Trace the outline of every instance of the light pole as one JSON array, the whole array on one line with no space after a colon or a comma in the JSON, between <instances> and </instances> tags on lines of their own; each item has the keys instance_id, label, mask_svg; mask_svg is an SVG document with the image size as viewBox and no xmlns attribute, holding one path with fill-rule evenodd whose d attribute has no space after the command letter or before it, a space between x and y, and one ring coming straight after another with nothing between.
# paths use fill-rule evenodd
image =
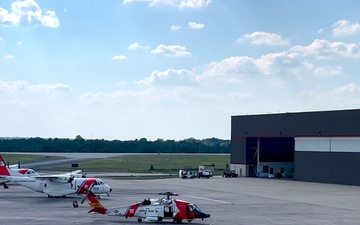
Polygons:
<instances>
[{"instance_id":1,"label":"light pole","mask_svg":"<svg viewBox=\"0 0 360 225\"><path fill-rule=\"evenodd\" d=\"M170 163L169 168L170 172L169 170L170 173L170 176L172 176L172 141L170 141Z\"/></svg>"}]
</instances>

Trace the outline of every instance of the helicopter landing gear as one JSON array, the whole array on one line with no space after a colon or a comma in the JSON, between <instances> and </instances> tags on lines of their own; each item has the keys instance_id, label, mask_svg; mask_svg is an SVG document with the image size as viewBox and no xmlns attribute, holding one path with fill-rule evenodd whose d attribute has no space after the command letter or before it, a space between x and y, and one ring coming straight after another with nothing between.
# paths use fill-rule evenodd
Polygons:
<instances>
[{"instance_id":1,"label":"helicopter landing gear","mask_svg":"<svg viewBox=\"0 0 360 225\"><path fill-rule=\"evenodd\" d=\"M173 222L175 224L177 224L182 223L182 219L174 219Z\"/></svg>"}]
</instances>

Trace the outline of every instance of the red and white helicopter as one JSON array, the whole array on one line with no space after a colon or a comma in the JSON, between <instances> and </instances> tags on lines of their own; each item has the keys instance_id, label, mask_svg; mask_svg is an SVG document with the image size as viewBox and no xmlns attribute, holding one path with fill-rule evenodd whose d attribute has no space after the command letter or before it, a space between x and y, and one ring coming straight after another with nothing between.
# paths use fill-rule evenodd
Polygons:
<instances>
[{"instance_id":1,"label":"red and white helicopter","mask_svg":"<svg viewBox=\"0 0 360 225\"><path fill-rule=\"evenodd\" d=\"M170 192L165 192L165 197L158 199L145 199L144 201L127 206L123 206L108 208L103 207L102 205L93 193L91 191L86 195L90 202L89 205L93 208L87 213L93 212L95 213L106 214L110 216L122 216L126 218L133 217L138 217L137 222L142 222L143 219L150 222L159 222L165 220L171 220L175 223L181 223L183 219L189 222L195 219L200 219L209 218L211 214L207 214L201 211L196 205L189 202L177 199L173 199L172 196L177 195Z\"/></svg>"},{"instance_id":2,"label":"red and white helicopter","mask_svg":"<svg viewBox=\"0 0 360 225\"><path fill-rule=\"evenodd\" d=\"M37 176L26 176L22 174L20 175L8 168L3 161L2 157L0 155L0 179L26 187L37 192L44 193L48 195L48 197L64 197L67 195L78 194L87 194L90 189L99 197L102 193L103 194L109 195L112 190L110 186L104 183L101 179L95 178L77 177L81 174L65 174L53 175L41 176L37 174Z\"/></svg>"}]
</instances>

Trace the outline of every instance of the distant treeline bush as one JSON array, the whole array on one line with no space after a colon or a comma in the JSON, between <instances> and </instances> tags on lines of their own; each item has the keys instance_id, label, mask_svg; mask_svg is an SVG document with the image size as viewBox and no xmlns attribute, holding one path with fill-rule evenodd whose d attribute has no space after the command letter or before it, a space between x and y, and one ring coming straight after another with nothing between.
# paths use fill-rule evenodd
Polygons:
<instances>
[{"instance_id":1,"label":"distant treeline bush","mask_svg":"<svg viewBox=\"0 0 360 225\"><path fill-rule=\"evenodd\" d=\"M0 138L0 151L5 152L77 152L100 153L230 153L230 140L224 140L213 138L199 140L191 138L178 141L158 139L154 141L149 141L145 138L126 141L115 140L93 139L90 140L84 139L79 135L72 139L48 138L47 139L41 138Z\"/></svg>"}]
</instances>

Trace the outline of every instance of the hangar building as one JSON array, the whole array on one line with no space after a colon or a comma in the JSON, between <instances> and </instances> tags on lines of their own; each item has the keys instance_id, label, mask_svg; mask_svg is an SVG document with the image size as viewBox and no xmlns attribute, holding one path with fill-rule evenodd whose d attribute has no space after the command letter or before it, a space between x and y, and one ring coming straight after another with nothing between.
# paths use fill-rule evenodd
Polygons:
<instances>
[{"instance_id":1,"label":"hangar building","mask_svg":"<svg viewBox=\"0 0 360 225\"><path fill-rule=\"evenodd\" d=\"M360 165L360 109L353 109L351 110L319 111L309 112L232 116L231 121L231 169L236 171L241 176L266 177L292 177L298 181L303 181L329 183L353 185L360 185Z\"/></svg>"}]
</instances>

